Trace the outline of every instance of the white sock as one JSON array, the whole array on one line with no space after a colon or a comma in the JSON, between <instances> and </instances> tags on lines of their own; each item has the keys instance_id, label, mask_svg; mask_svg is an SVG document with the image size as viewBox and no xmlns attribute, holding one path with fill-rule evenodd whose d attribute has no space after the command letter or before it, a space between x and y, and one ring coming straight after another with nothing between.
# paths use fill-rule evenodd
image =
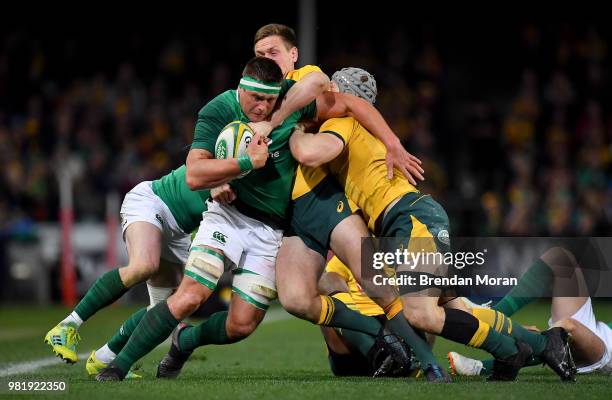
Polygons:
<instances>
[{"instance_id":1,"label":"white sock","mask_svg":"<svg viewBox=\"0 0 612 400\"><path fill-rule=\"evenodd\" d=\"M147 309L150 309L160 302L166 300L174 291L177 287L157 287L153 286L147 281L147 288L149 293L150 299L150 304Z\"/></svg>"},{"instance_id":2,"label":"white sock","mask_svg":"<svg viewBox=\"0 0 612 400\"><path fill-rule=\"evenodd\" d=\"M108 347L108 344L105 344L105 345L96 351L95 354L96 358L100 361L106 364L110 363L116 358L116 354Z\"/></svg>"},{"instance_id":3,"label":"white sock","mask_svg":"<svg viewBox=\"0 0 612 400\"><path fill-rule=\"evenodd\" d=\"M77 311L73 311L73 312L59 323L63 325L69 323L76 324L78 328L82 325L83 321L76 312Z\"/></svg>"}]
</instances>

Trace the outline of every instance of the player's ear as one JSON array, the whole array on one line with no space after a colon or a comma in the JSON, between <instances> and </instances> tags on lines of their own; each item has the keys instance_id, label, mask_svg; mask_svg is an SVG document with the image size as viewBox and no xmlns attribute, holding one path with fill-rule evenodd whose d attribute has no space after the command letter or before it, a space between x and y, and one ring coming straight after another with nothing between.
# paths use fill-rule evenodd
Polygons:
<instances>
[{"instance_id":1,"label":"player's ear","mask_svg":"<svg viewBox=\"0 0 612 400\"><path fill-rule=\"evenodd\" d=\"M294 47L291 48L290 53L291 59L293 63L296 63L298 59L299 54L298 49L298 48L294 46Z\"/></svg>"}]
</instances>

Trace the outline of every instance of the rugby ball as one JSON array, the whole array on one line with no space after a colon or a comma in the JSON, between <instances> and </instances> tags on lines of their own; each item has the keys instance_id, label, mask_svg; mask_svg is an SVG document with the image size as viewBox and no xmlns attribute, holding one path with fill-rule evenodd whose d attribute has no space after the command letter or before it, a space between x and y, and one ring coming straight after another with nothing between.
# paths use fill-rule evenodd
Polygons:
<instances>
[{"instance_id":1,"label":"rugby ball","mask_svg":"<svg viewBox=\"0 0 612 400\"><path fill-rule=\"evenodd\" d=\"M238 158L247 154L246 151L253 138L253 133L250 127L246 124L240 121L234 121L226 125L219 134L215 146L215 159L221 159ZM247 175L251 171L245 171L236 178L241 178Z\"/></svg>"}]
</instances>

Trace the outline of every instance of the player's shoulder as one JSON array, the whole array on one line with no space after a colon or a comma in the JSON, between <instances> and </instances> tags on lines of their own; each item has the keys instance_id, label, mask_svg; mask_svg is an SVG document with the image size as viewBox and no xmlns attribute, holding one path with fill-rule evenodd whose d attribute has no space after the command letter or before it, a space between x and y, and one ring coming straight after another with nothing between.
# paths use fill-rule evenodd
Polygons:
<instances>
[{"instance_id":1,"label":"player's shoulder","mask_svg":"<svg viewBox=\"0 0 612 400\"><path fill-rule=\"evenodd\" d=\"M322 72L322 71L318 66L314 65L306 65L302 67L294 70L288 73L285 78L290 80L297 81L298 81L303 78L307 75L313 72Z\"/></svg>"},{"instance_id":2,"label":"player's shoulder","mask_svg":"<svg viewBox=\"0 0 612 400\"><path fill-rule=\"evenodd\" d=\"M358 128L358 123L356 119L352 117L340 117L338 118L331 118L323 122L319 130L321 132L327 131L339 133L339 131L345 132L349 131L351 132Z\"/></svg>"}]
</instances>

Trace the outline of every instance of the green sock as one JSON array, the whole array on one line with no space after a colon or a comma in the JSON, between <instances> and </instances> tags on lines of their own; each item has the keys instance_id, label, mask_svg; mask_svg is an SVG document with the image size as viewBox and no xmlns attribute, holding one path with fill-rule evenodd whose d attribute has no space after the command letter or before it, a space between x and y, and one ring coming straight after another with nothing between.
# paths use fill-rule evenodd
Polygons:
<instances>
[{"instance_id":1,"label":"green sock","mask_svg":"<svg viewBox=\"0 0 612 400\"><path fill-rule=\"evenodd\" d=\"M550 267L542 260L538 259L519 280L517 285L496 304L493 309L501 312L507 316L511 316L523 307L540 298L550 294L550 290L553 279L553 273Z\"/></svg>"},{"instance_id":2,"label":"green sock","mask_svg":"<svg viewBox=\"0 0 612 400\"><path fill-rule=\"evenodd\" d=\"M486 360L482 360L483 367L480 372L480 375L488 375L492 373L494 363L494 359L488 359ZM531 357L527 362L525 366L535 366L541 364L542 362L539 357Z\"/></svg>"},{"instance_id":3,"label":"green sock","mask_svg":"<svg viewBox=\"0 0 612 400\"><path fill-rule=\"evenodd\" d=\"M493 370L494 360L495 359L488 359L482 361L483 365L483 367L480 372L480 375L487 375L491 374Z\"/></svg>"},{"instance_id":4,"label":"green sock","mask_svg":"<svg viewBox=\"0 0 612 400\"><path fill-rule=\"evenodd\" d=\"M420 336L417 333L408 322L402 313L400 312L387 322L387 326L395 333L401 337L413 350L417 359L421 362L422 369L426 369L428 365L439 365L428 343Z\"/></svg>"},{"instance_id":5,"label":"green sock","mask_svg":"<svg viewBox=\"0 0 612 400\"><path fill-rule=\"evenodd\" d=\"M84 322L98 311L120 298L127 290L120 277L118 268L107 272L96 280L79 303L75 306L75 311Z\"/></svg>"},{"instance_id":6,"label":"green sock","mask_svg":"<svg viewBox=\"0 0 612 400\"><path fill-rule=\"evenodd\" d=\"M547 341L546 337L538 333L532 332L526 329L518 323L513 323L513 321L500 312L491 309L479 308L474 308L471 313L480 320L487 323L491 328L500 333L525 342L530 345L533 350L535 355L540 355L543 350L545 349Z\"/></svg>"},{"instance_id":7,"label":"green sock","mask_svg":"<svg viewBox=\"0 0 612 400\"><path fill-rule=\"evenodd\" d=\"M178 339L179 345L179 349L183 351L189 351L203 345L212 344L221 345L235 342L228 338L226 329L227 311L222 311L212 315L205 321L197 325L185 328L181 331Z\"/></svg>"},{"instance_id":8,"label":"green sock","mask_svg":"<svg viewBox=\"0 0 612 400\"><path fill-rule=\"evenodd\" d=\"M319 320L318 325L328 326L345 329L349 329L365 333L373 336L377 335L381 328L381 325L377 319L373 317L364 315L347 307L344 303L336 298L328 296L319 296L322 300L322 305L321 316Z\"/></svg>"},{"instance_id":9,"label":"green sock","mask_svg":"<svg viewBox=\"0 0 612 400\"><path fill-rule=\"evenodd\" d=\"M135 362L147 354L164 341L169 336L179 323L170 311L166 301L162 301L148 311L134 330L133 333L125 346L117 356L112 364L118 367L126 374Z\"/></svg>"},{"instance_id":10,"label":"green sock","mask_svg":"<svg viewBox=\"0 0 612 400\"><path fill-rule=\"evenodd\" d=\"M480 348L488 352L497 358L504 359L513 355L517 353L517 348L514 339L508 336L500 334L493 329L489 329L488 333L481 345L473 346L474 347Z\"/></svg>"},{"instance_id":11,"label":"green sock","mask_svg":"<svg viewBox=\"0 0 612 400\"><path fill-rule=\"evenodd\" d=\"M539 356L545 349L547 341L546 337L538 333L532 332L526 329L522 326L517 323L512 325L512 330L508 335L518 340L524 341L525 343L529 344L533 351L533 354ZM501 333L504 334L503 330Z\"/></svg>"},{"instance_id":12,"label":"green sock","mask_svg":"<svg viewBox=\"0 0 612 400\"><path fill-rule=\"evenodd\" d=\"M108 342L107 344L110 350L117 354L120 352L128 341L132 333L146 313L148 308L144 307L130 316L122 325L119 329Z\"/></svg>"},{"instance_id":13,"label":"green sock","mask_svg":"<svg viewBox=\"0 0 612 400\"><path fill-rule=\"evenodd\" d=\"M375 342L375 337L364 333L348 329L341 329L341 335L345 338L347 342L359 351L363 356L367 357L371 348L372 348Z\"/></svg>"}]
</instances>

